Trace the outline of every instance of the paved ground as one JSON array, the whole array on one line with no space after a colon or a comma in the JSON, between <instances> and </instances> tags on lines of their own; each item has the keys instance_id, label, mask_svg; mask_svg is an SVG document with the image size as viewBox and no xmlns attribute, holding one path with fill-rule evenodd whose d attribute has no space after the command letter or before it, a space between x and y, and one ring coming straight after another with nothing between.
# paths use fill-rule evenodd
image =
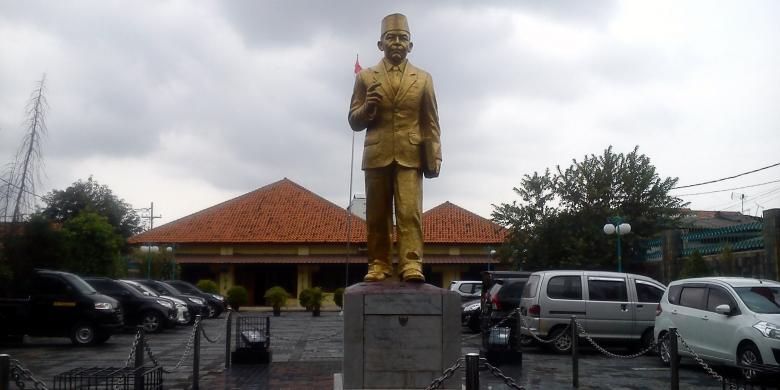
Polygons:
<instances>
[{"instance_id":1,"label":"paved ground","mask_svg":"<svg viewBox=\"0 0 780 390\"><path fill-rule=\"evenodd\" d=\"M333 374L341 371L342 347L342 319L337 312L323 312L322 317L312 317L309 312L284 312L281 317L271 317L273 362L269 365L234 366L228 370L224 370L224 344L225 322L224 318L203 321L208 337L220 339L215 344L202 339L200 389L261 389L284 390L288 389L329 390L333 389ZM115 336L104 345L84 348L74 348L67 339L43 338L25 338L24 345L0 344L0 353L6 353L17 359L37 377L51 385L54 376L76 367L122 367L127 359L134 336L132 332ZM629 360L607 358L594 350L584 349L580 364L580 389L669 389L670 371L660 365L657 356L646 356ZM499 365L500 370L521 385L531 389L571 389L571 357L559 356L537 348L531 348L523 355L522 366L517 362L509 362ZM176 328L160 334L146 336L151 349L165 369L174 369L184 353L191 333L189 328ZM719 383L710 378L691 360L683 359L679 387L689 389L720 388ZM190 352L173 373L164 375L165 389L190 389L192 379L192 356ZM485 369L481 374L481 388L498 390L510 388ZM478 352L480 338L464 332L462 339L462 353ZM617 348L615 353L628 353ZM462 370L455 375L463 376Z\"/></svg>"}]
</instances>

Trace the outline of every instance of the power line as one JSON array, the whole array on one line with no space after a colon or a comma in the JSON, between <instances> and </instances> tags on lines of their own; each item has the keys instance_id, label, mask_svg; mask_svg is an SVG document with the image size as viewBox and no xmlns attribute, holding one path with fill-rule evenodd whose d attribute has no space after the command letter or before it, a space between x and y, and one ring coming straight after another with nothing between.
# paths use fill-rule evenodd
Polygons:
<instances>
[{"instance_id":1,"label":"power line","mask_svg":"<svg viewBox=\"0 0 780 390\"><path fill-rule=\"evenodd\" d=\"M780 162L764 167L750 171L739 174L732 176L714 180L699 183L688 185L675 187L671 188L672 190L677 189L688 188L708 184L714 183L731 179L753 173L770 168L780 165Z\"/></svg>"},{"instance_id":2,"label":"power line","mask_svg":"<svg viewBox=\"0 0 780 390\"><path fill-rule=\"evenodd\" d=\"M26 189L24 189L23 192L38 198L42 200L45 200L43 196L37 194ZM17 189L18 190L22 188L20 186L10 182L0 177L0 181L1 181Z\"/></svg>"},{"instance_id":3,"label":"power line","mask_svg":"<svg viewBox=\"0 0 780 390\"><path fill-rule=\"evenodd\" d=\"M780 179L763 183L745 186L728 189L710 191L708 192L693 193L685 194L673 195L677 197L690 196L703 195L736 190L756 187L769 184L776 183L780 182Z\"/></svg>"}]
</instances>

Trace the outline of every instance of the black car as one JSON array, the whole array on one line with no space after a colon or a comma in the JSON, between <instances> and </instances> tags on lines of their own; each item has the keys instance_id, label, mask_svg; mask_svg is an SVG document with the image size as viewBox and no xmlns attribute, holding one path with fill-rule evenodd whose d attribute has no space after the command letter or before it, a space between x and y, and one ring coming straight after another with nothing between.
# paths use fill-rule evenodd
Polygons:
<instances>
[{"instance_id":1,"label":"black car","mask_svg":"<svg viewBox=\"0 0 780 390\"><path fill-rule=\"evenodd\" d=\"M180 280L166 280L165 282L174 287L183 293L189 295L198 296L205 299L208 307L210 318L216 318L223 312L226 310L226 302L224 297L218 294L207 293L202 291L194 285L188 282Z\"/></svg>"},{"instance_id":2,"label":"black car","mask_svg":"<svg viewBox=\"0 0 780 390\"><path fill-rule=\"evenodd\" d=\"M8 291L5 296L0 297L0 336L17 336L70 337L73 343L78 345L99 344L108 340L112 334L121 329L125 323L122 307L116 299L99 293L79 276L67 272L48 270L35 270L28 283L24 283L19 288Z\"/></svg>"},{"instance_id":3,"label":"black car","mask_svg":"<svg viewBox=\"0 0 780 390\"><path fill-rule=\"evenodd\" d=\"M462 326L468 327L472 332L476 333L480 331L480 319L481 305L480 300L473 300L462 304L462 314L461 318L462 322Z\"/></svg>"},{"instance_id":4,"label":"black car","mask_svg":"<svg viewBox=\"0 0 780 390\"><path fill-rule=\"evenodd\" d=\"M104 277L87 277L82 278L100 293L111 297L117 300L121 303L124 310L125 320L125 325L141 325L146 332L154 333L162 331L164 327L169 327L174 325L176 320L176 311L174 306L170 301L146 296L142 294L138 291L121 282Z\"/></svg>"},{"instance_id":5,"label":"black car","mask_svg":"<svg viewBox=\"0 0 780 390\"><path fill-rule=\"evenodd\" d=\"M208 307L205 300L201 297L185 294L174 287L164 282L150 279L140 279L135 281L144 285L155 291L160 295L171 296L182 300L186 303L191 316L190 324L194 323L197 315L201 315L204 319L208 317Z\"/></svg>"},{"instance_id":6,"label":"black car","mask_svg":"<svg viewBox=\"0 0 780 390\"><path fill-rule=\"evenodd\" d=\"M486 271L482 273L483 279L483 294L481 298L480 323L484 350L488 352L498 349L510 350L516 350L519 344L527 345L532 343L532 339L524 336L518 337L516 326L517 315L515 311L519 305L523 289L531 273L516 271ZM498 334L508 331L508 337L491 337L491 332ZM494 340L505 340L505 345L496 344Z\"/></svg>"}]
</instances>

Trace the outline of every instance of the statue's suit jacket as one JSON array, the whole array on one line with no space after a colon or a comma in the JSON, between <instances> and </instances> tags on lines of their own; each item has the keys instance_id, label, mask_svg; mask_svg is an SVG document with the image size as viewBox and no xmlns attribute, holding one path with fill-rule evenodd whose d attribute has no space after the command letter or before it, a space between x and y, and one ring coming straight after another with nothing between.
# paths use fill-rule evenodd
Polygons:
<instances>
[{"instance_id":1,"label":"statue's suit jacket","mask_svg":"<svg viewBox=\"0 0 780 390\"><path fill-rule=\"evenodd\" d=\"M421 69L417 68L407 61L398 91L394 93L391 82L383 63L362 70L356 77L348 118L351 128L355 131L367 129L364 145L362 170L385 167L395 162L405 167L422 169L428 175L437 160L441 162L440 132L436 100L431 75ZM374 116L365 109L366 89L375 82L381 82L380 90L383 97Z\"/></svg>"}]
</instances>

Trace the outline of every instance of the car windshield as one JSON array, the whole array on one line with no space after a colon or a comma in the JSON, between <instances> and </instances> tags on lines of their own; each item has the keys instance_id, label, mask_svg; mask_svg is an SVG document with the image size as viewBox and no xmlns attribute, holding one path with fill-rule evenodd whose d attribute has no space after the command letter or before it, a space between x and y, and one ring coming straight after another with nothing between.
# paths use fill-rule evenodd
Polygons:
<instances>
[{"instance_id":1,"label":"car windshield","mask_svg":"<svg viewBox=\"0 0 780 390\"><path fill-rule=\"evenodd\" d=\"M86 295L96 294L97 292L95 289L81 278L77 276L71 274L63 273L62 276L72 285L80 292Z\"/></svg>"},{"instance_id":2,"label":"car windshield","mask_svg":"<svg viewBox=\"0 0 780 390\"><path fill-rule=\"evenodd\" d=\"M760 286L755 286L751 287L741 287L735 288L736 292L748 308L753 312L765 314L780 314L780 287Z\"/></svg>"},{"instance_id":3,"label":"car windshield","mask_svg":"<svg viewBox=\"0 0 780 390\"><path fill-rule=\"evenodd\" d=\"M161 293L165 293L162 295L169 295L173 296L182 295L182 293L178 290L172 286L166 283L162 282L158 282L156 285Z\"/></svg>"},{"instance_id":4,"label":"car windshield","mask_svg":"<svg viewBox=\"0 0 780 390\"><path fill-rule=\"evenodd\" d=\"M193 286L185 282L177 281L178 282L168 283L173 287L174 287L180 291L190 294L194 294L192 293L198 294L201 292L198 290Z\"/></svg>"},{"instance_id":5,"label":"car windshield","mask_svg":"<svg viewBox=\"0 0 780 390\"><path fill-rule=\"evenodd\" d=\"M126 284L134 288L145 295L155 297L159 296L158 295L157 293L145 286L139 283L135 283L126 281L122 281Z\"/></svg>"}]
</instances>

